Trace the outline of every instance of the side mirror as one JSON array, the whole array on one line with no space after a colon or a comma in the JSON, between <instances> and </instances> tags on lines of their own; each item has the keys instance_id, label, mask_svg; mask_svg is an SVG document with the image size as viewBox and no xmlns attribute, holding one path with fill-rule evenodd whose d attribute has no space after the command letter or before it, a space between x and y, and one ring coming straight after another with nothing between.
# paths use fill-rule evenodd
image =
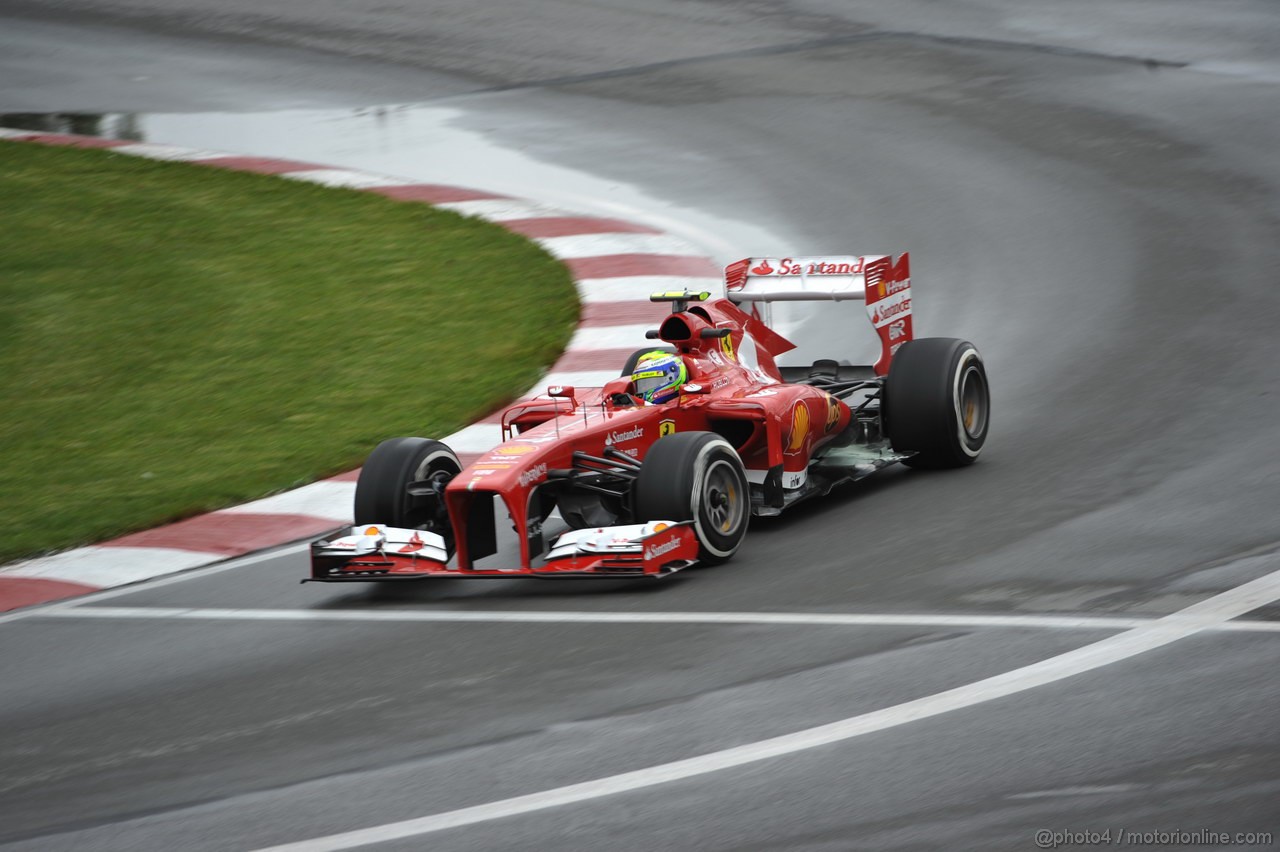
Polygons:
<instances>
[{"instance_id":1,"label":"side mirror","mask_svg":"<svg viewBox=\"0 0 1280 852\"><path fill-rule=\"evenodd\" d=\"M559 399L560 398L568 399L572 405L576 406L575 386L550 386L547 390L548 396Z\"/></svg>"}]
</instances>

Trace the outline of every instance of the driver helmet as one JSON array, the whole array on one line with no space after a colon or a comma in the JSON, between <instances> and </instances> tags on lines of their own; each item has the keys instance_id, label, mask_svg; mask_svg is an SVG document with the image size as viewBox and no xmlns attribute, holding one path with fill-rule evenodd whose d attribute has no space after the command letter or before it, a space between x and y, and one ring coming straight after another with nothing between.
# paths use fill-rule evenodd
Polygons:
<instances>
[{"instance_id":1,"label":"driver helmet","mask_svg":"<svg viewBox=\"0 0 1280 852\"><path fill-rule=\"evenodd\" d=\"M659 350L646 353L639 358L633 371L631 378L635 385L636 395L651 403L663 403L675 397L688 378L687 368L679 355Z\"/></svg>"}]
</instances>

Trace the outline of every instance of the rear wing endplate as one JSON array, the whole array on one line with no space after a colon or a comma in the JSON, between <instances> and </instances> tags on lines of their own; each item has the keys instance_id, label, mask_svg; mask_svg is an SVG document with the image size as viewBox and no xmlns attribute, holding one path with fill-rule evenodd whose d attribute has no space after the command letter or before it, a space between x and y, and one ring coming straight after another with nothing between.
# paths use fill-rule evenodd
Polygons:
<instances>
[{"instance_id":1,"label":"rear wing endplate","mask_svg":"<svg viewBox=\"0 0 1280 852\"><path fill-rule=\"evenodd\" d=\"M726 297L737 304L786 301L864 301L868 315L882 343L882 353L874 368L878 375L886 375L893 355L901 345L913 338L909 261L909 254L903 253L895 263L891 256L835 256L780 258L747 258L726 266Z\"/></svg>"}]
</instances>

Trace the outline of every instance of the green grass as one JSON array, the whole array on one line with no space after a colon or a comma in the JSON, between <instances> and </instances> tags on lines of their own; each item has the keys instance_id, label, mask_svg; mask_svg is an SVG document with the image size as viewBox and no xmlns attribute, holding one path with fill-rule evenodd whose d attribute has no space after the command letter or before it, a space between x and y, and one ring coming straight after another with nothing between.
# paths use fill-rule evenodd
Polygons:
<instances>
[{"instance_id":1,"label":"green grass","mask_svg":"<svg viewBox=\"0 0 1280 852\"><path fill-rule=\"evenodd\" d=\"M185 164L157 162L102 152L0 142L0 501L0 562L96 541L266 495L358 466L377 441L402 434L444 436L526 390L566 344L578 315L569 273L538 247L495 226L420 205L398 203L373 195Z\"/></svg>"}]
</instances>

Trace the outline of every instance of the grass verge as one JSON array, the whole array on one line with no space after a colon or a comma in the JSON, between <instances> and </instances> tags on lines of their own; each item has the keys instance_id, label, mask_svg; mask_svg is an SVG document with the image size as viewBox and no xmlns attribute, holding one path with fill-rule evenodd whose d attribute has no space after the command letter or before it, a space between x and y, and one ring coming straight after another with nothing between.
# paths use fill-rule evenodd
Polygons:
<instances>
[{"instance_id":1,"label":"grass verge","mask_svg":"<svg viewBox=\"0 0 1280 852\"><path fill-rule=\"evenodd\" d=\"M358 466L378 440L404 434L442 437L528 389L566 344L578 316L574 288L565 268L528 241L491 224L378 196L186 164L157 162L113 153L0 142L0 400L0 562L109 538L262 496Z\"/></svg>"}]
</instances>

